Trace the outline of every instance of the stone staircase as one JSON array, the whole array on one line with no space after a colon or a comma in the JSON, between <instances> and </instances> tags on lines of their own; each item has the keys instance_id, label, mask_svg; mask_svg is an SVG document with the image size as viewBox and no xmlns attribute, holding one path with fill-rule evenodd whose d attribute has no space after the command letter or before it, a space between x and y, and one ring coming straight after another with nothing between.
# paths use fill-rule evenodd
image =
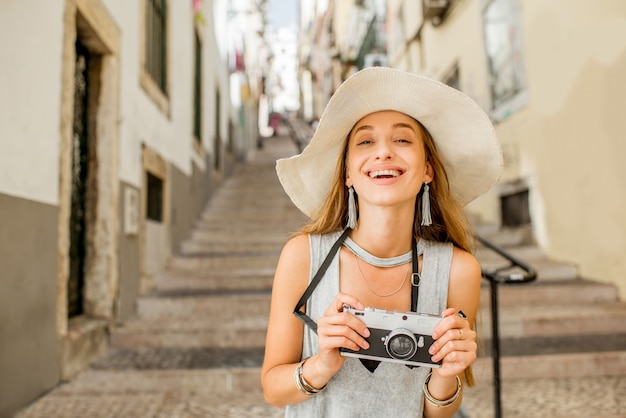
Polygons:
<instances>
[{"instance_id":1,"label":"stone staircase","mask_svg":"<svg viewBox=\"0 0 626 418\"><path fill-rule=\"evenodd\" d=\"M599 376L626 376L626 303L620 300L617 288L613 285L587 280L579 276L575 266L548 259L518 231L499 231L488 225L476 226L477 233L502 247L514 256L535 268L537 272L537 280L524 284L499 285L498 290L500 318L499 323L502 379ZM485 355L490 354L491 334L490 289L486 281L481 294L480 329L484 339ZM506 260L484 247L478 247L477 256L483 268L507 265ZM476 371L480 378L491 379L492 359L486 356L478 360Z\"/></svg>"},{"instance_id":2,"label":"stone staircase","mask_svg":"<svg viewBox=\"0 0 626 418\"><path fill-rule=\"evenodd\" d=\"M142 370L188 370L201 376L194 375L188 384L203 384L222 405L256 405L255 416L282 416L282 411L263 404L259 381L274 269L283 244L305 219L284 194L274 174L274 159L294 152L268 143L253 162L241 165L217 192L199 221L191 237L182 245L180 254L171 259L166 271L155 279L155 290L139 299L137 316L112 330L111 338L113 350L93 368L105 370L135 369ZM500 231L487 225L477 225L477 231L538 270L538 280L522 285L503 285L499 287L502 379L505 383L517 379L599 376L626 376L626 304L620 301L615 286L590 281L579 277L575 266L547 259L537 247L529 244L520 231ZM490 354L491 325L488 284L484 281L479 316L479 326L483 341L481 355L474 369L478 380L488 384L492 379L492 360ZM490 412L476 414L477 407L489 412L493 406L483 393L467 391L473 416L488 417ZM484 268L502 265L502 258L480 247L476 255ZM252 399L242 404L241 393ZM239 408L237 414L222 416L244 416Z\"/></svg>"},{"instance_id":3,"label":"stone staircase","mask_svg":"<svg viewBox=\"0 0 626 418\"><path fill-rule=\"evenodd\" d=\"M94 367L103 369L184 370L202 371L213 395L223 407L230 404L232 408L225 416L282 416L282 410L264 404L260 386L260 368L262 364L273 276L281 249L291 235L306 219L293 205L283 191L275 175L275 159L296 153L295 145L287 138L268 139L253 161L238 166L232 176L226 180L209 203L188 240L182 244L180 253L169 261L166 271L155 278L153 291L137 300L137 316L112 330L111 338L113 348L110 354ZM239 405L243 393L256 400L255 412L243 412Z\"/></svg>"}]
</instances>

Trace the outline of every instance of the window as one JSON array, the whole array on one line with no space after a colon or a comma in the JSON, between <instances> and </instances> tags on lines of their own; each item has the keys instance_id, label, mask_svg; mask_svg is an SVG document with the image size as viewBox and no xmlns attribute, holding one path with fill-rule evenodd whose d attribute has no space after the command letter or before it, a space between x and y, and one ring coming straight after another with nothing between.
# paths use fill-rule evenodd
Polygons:
<instances>
[{"instance_id":1,"label":"window","mask_svg":"<svg viewBox=\"0 0 626 418\"><path fill-rule=\"evenodd\" d=\"M159 222L162 222L163 218L163 180L149 172L146 172L147 176L146 180L147 186L147 210L146 215L148 219Z\"/></svg>"},{"instance_id":2,"label":"window","mask_svg":"<svg viewBox=\"0 0 626 418\"><path fill-rule=\"evenodd\" d=\"M501 196L501 214L503 227L517 227L530 224L531 222L529 206L529 191L526 189L507 195Z\"/></svg>"},{"instance_id":3,"label":"window","mask_svg":"<svg viewBox=\"0 0 626 418\"><path fill-rule=\"evenodd\" d=\"M525 105L527 101L526 78L523 64L522 49L522 42L519 0L492 0L484 10L484 23L486 50L491 80L491 94L493 117L497 120L504 119L511 113Z\"/></svg>"},{"instance_id":4,"label":"window","mask_svg":"<svg viewBox=\"0 0 626 418\"><path fill-rule=\"evenodd\" d=\"M199 143L201 143L202 126L202 42L196 29L195 34L195 43L194 47L195 51L194 98L194 107L193 132L195 140Z\"/></svg>"},{"instance_id":5,"label":"window","mask_svg":"<svg viewBox=\"0 0 626 418\"><path fill-rule=\"evenodd\" d=\"M167 86L167 14L166 0L145 0L146 8L145 37L145 70L160 89L164 95L168 95Z\"/></svg>"}]
</instances>

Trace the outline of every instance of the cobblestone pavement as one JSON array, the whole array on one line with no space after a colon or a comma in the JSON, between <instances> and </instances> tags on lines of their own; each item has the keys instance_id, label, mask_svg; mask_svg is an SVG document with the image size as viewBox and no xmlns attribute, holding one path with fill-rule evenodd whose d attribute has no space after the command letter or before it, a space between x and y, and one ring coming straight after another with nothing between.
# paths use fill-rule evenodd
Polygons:
<instances>
[{"instance_id":1,"label":"cobblestone pavement","mask_svg":"<svg viewBox=\"0 0 626 418\"><path fill-rule=\"evenodd\" d=\"M283 410L264 404L260 390L255 389L219 396L212 394L205 382L214 378L204 371L139 371L127 370L119 372L88 370L73 381L61 386L20 414L17 418L116 418L121 417L152 418L189 418L193 417L224 418L270 418L283 416ZM626 417L626 377L593 377L588 378L531 379L504 381L502 393L502 406L503 418L611 418ZM494 418L492 385L483 383L473 388L466 389L464 395L464 408L471 418Z\"/></svg>"},{"instance_id":2,"label":"cobblestone pavement","mask_svg":"<svg viewBox=\"0 0 626 418\"><path fill-rule=\"evenodd\" d=\"M169 277L140 303L143 317L131 321L113 332L113 346L108 353L69 382L60 385L23 410L14 418L248 418L283 417L284 411L266 404L262 396L259 377L263 354L261 330L249 333L250 327L261 327L266 314L263 300L269 300L271 269L284 240L281 236L268 237L264 231L274 229L275 225L296 219L285 197L272 199L276 209L272 219L254 219L269 202L255 202L242 195L237 202L251 206L238 214L244 224L257 222L259 234L253 237L236 229L224 235L213 233L206 245L192 248L178 261L184 269L197 264L187 274ZM626 376L520 379L510 379L502 381L502 410L504 418L609 418L626 417ZM231 184L251 184L271 194L276 192L275 184L271 187L263 183L264 179L276 179L271 174L275 158L295 152L295 147L286 135L268 140L256 159L235 172ZM494 418L493 389L488 377L464 392L464 410L470 418ZM215 198L216 212L203 221L214 224L212 231L219 231L222 216L227 217L232 210ZM505 342L502 352L525 353L519 341ZM246 332L252 343L227 346ZM560 342L574 345L586 343L573 338ZM249 300L241 309L233 305L234 301ZM247 312L247 317L229 318L230 313L242 315ZM225 190L217 193L238 195L236 191ZM230 308L228 316L220 303ZM550 352L551 345L538 352ZM234 326L234 337L227 332ZM622 344L624 339L617 339L614 344ZM213 333L217 335L214 339L207 338Z\"/></svg>"}]
</instances>

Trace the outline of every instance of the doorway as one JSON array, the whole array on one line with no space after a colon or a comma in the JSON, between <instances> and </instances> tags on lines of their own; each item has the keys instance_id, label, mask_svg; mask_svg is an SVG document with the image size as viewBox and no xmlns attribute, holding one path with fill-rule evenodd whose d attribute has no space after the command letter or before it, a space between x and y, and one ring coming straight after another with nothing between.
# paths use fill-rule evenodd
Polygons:
<instances>
[{"instance_id":1,"label":"doorway","mask_svg":"<svg viewBox=\"0 0 626 418\"><path fill-rule=\"evenodd\" d=\"M90 58L89 50L77 39L76 46L74 85L74 99L71 161L71 200L69 230L69 275L67 289L67 309L68 319L84 313L83 295L85 280L85 268L87 253L87 206L89 190L89 171L90 158L89 133L89 74L88 70Z\"/></svg>"}]
</instances>

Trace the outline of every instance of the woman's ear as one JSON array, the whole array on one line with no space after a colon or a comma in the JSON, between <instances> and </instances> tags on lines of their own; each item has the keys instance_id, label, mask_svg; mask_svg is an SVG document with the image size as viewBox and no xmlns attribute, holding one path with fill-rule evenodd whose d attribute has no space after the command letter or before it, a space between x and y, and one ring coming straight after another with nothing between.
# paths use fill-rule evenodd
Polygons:
<instances>
[{"instance_id":1,"label":"woman's ear","mask_svg":"<svg viewBox=\"0 0 626 418\"><path fill-rule=\"evenodd\" d=\"M427 160L425 167L425 176L424 178L425 182L429 183L432 182L432 181L434 177L434 170L430 162L428 161Z\"/></svg>"},{"instance_id":2,"label":"woman's ear","mask_svg":"<svg viewBox=\"0 0 626 418\"><path fill-rule=\"evenodd\" d=\"M350 187L353 183L350 177L350 172L348 167L346 165L345 172L345 185L348 187Z\"/></svg>"}]
</instances>

